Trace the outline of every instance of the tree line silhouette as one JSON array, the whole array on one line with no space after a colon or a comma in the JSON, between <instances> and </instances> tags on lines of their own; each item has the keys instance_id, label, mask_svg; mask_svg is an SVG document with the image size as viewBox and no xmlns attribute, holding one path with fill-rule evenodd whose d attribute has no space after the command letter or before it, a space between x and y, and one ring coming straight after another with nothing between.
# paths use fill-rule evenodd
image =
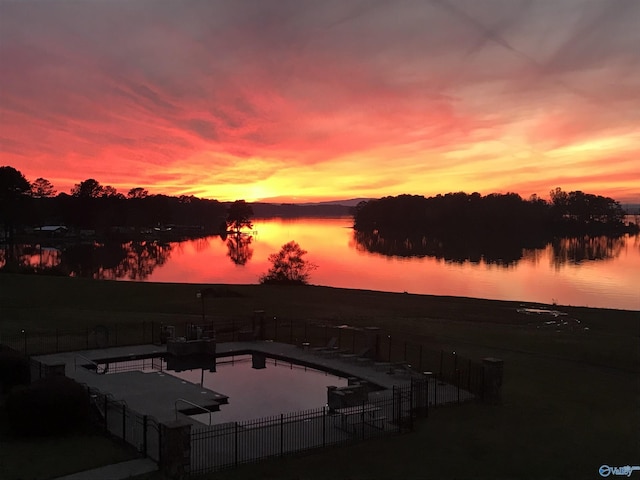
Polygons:
<instances>
[{"instance_id":1,"label":"tree line silhouette","mask_svg":"<svg viewBox=\"0 0 640 480\"><path fill-rule=\"evenodd\" d=\"M626 233L639 233L638 225L624 222L625 213L620 204L611 198L577 191L567 193L558 187L550 193L550 202L533 195L527 201L514 193L489 195L454 193L427 198L414 195L403 195L362 202L355 208L353 241L355 248L388 256L411 257L428 256L455 262L484 262L508 265L519 261L528 250L536 250L551 244L556 258L562 263L567 261L567 250L576 250L576 258L605 259L615 255L615 248L594 248L609 243L605 239L619 237ZM575 247L586 243L584 248Z\"/></svg>"},{"instance_id":2,"label":"tree line silhouette","mask_svg":"<svg viewBox=\"0 0 640 480\"><path fill-rule=\"evenodd\" d=\"M22 173L12 167L2 166L0 170L0 219L3 225L6 239L10 237L16 225L64 225L68 227L95 231L99 235L121 233L130 235L135 227L154 227L160 225L168 225L197 226L204 233L220 233L226 231L227 206L217 200L203 199L193 196L171 196L160 194L150 195L146 189L139 187L131 188L125 196L109 185L103 186L96 180L91 178L80 182L72 188L70 194L58 193L50 182L43 178L38 178L32 183L28 182Z\"/></svg>"},{"instance_id":3,"label":"tree line silhouette","mask_svg":"<svg viewBox=\"0 0 640 480\"><path fill-rule=\"evenodd\" d=\"M534 195L527 201L515 193L482 195L477 193L467 194L462 192L428 197L413 195L403 195L362 202L356 206L354 217L354 228L361 232L376 232L380 234L428 234L441 237L475 234L491 236L495 233L519 237L529 237L538 235L607 234L617 234L639 230L637 225L625 225L624 220L625 212L617 201L610 198L577 191L567 193L558 188L551 192L551 198L549 202Z\"/></svg>"}]
</instances>

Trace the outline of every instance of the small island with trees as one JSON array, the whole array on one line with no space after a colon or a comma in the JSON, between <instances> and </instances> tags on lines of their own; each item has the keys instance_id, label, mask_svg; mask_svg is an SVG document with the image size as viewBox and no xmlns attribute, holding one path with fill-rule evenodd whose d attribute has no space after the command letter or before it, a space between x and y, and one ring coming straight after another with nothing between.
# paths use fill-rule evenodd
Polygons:
<instances>
[{"instance_id":1,"label":"small island with trees","mask_svg":"<svg viewBox=\"0 0 640 480\"><path fill-rule=\"evenodd\" d=\"M482 195L461 192L431 197L412 195L391 196L358 203L354 213L354 237L359 247L371 252L394 256L432 256L458 261L483 259L490 262L509 263L520 258L523 248L542 248L555 238L594 236L619 237L626 234L637 234L640 230L637 222L625 222L625 212L619 203L611 198L577 191L567 192L558 187L550 192L550 202L535 195L526 200L516 193Z\"/></svg>"}]
</instances>

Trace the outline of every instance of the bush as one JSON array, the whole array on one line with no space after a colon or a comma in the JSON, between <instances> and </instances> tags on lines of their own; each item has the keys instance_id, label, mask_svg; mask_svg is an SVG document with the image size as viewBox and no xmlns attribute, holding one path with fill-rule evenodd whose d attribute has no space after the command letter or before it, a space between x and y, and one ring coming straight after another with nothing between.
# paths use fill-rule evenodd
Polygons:
<instances>
[{"instance_id":1,"label":"bush","mask_svg":"<svg viewBox=\"0 0 640 480\"><path fill-rule=\"evenodd\" d=\"M9 420L9 426L12 433L18 436L35 436L65 433L85 428L89 423L89 401L86 389L74 381L64 376L59 375L45 378L37 381L28 386L17 387L13 389L7 398L5 407Z\"/></svg>"},{"instance_id":2,"label":"bush","mask_svg":"<svg viewBox=\"0 0 640 480\"><path fill-rule=\"evenodd\" d=\"M265 284L296 285L307 285L311 271L317 268L317 265L311 263L302 257L308 253L302 249L297 242L291 241L281 247L281 250L277 253L271 254L268 259L272 266L267 273L260 278L260 283Z\"/></svg>"},{"instance_id":3,"label":"bush","mask_svg":"<svg viewBox=\"0 0 640 480\"><path fill-rule=\"evenodd\" d=\"M6 351L0 351L0 394L10 391L15 385L28 385L31 379L30 372L30 364L28 358L16 352Z\"/></svg>"}]
</instances>

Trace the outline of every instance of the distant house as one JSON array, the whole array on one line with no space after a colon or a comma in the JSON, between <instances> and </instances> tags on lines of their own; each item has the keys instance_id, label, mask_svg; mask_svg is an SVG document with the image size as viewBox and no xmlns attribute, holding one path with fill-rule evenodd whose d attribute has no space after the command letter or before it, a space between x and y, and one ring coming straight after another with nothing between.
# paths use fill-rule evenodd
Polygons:
<instances>
[{"instance_id":1,"label":"distant house","mask_svg":"<svg viewBox=\"0 0 640 480\"><path fill-rule=\"evenodd\" d=\"M46 226L38 227L34 229L34 233L38 234L42 234L48 236L56 237L61 236L65 236L68 232L68 228L63 225L48 225Z\"/></svg>"}]
</instances>

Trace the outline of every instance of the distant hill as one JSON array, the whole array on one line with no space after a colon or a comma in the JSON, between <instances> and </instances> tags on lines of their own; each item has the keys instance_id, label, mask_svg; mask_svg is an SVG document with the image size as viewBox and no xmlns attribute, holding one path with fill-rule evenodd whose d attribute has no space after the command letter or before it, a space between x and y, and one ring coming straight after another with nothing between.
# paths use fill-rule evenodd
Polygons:
<instances>
[{"instance_id":1,"label":"distant hill","mask_svg":"<svg viewBox=\"0 0 640 480\"><path fill-rule=\"evenodd\" d=\"M352 215L352 207L339 204L281 204L259 203L251 203L255 218L260 218L283 217L287 218L306 217L340 217Z\"/></svg>"},{"instance_id":2,"label":"distant hill","mask_svg":"<svg viewBox=\"0 0 640 480\"><path fill-rule=\"evenodd\" d=\"M636 214L640 213L640 203L621 203L622 208L624 209L627 214Z\"/></svg>"},{"instance_id":3,"label":"distant hill","mask_svg":"<svg viewBox=\"0 0 640 480\"><path fill-rule=\"evenodd\" d=\"M353 199L339 200L331 201L304 203L298 204L303 206L324 205L339 205L353 207L359 203L363 201L368 201L372 198L355 198Z\"/></svg>"}]
</instances>

